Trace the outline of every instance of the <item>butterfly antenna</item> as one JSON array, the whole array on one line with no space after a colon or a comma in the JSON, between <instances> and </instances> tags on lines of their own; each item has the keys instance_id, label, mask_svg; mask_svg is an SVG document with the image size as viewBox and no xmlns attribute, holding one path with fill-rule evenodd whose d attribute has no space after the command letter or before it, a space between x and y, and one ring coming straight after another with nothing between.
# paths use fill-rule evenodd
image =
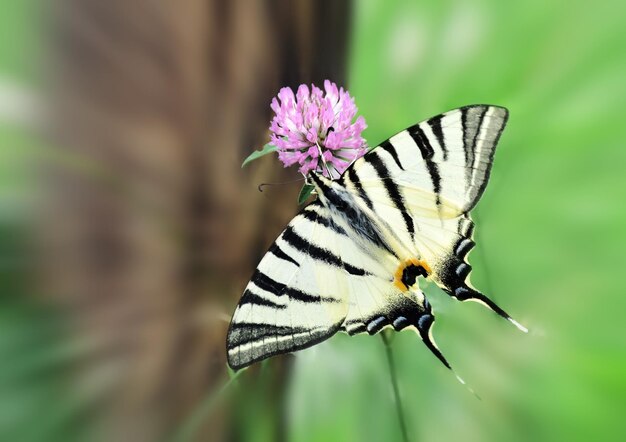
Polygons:
<instances>
[{"instance_id":1,"label":"butterfly antenna","mask_svg":"<svg viewBox=\"0 0 626 442\"><path fill-rule=\"evenodd\" d=\"M304 177L296 179L281 182L269 183L262 183L258 185L258 191L262 193L264 188L268 186L283 185L298 182L303 181L306 179Z\"/></svg>"}]
</instances>

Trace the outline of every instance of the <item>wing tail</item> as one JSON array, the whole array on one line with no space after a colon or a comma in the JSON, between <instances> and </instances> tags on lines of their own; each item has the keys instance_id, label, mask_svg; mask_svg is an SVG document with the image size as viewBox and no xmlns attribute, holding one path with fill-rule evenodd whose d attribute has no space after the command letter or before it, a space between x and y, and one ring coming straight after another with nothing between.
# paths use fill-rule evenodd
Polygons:
<instances>
[{"instance_id":1,"label":"wing tail","mask_svg":"<svg viewBox=\"0 0 626 442\"><path fill-rule=\"evenodd\" d=\"M432 334L432 327L435 321L435 317L430 304L422 292L414 287L411 291L401 292L392 284L388 281L370 276L362 281L362 285L352 292L360 295L353 296L350 302L350 307L342 328L350 335L366 332L371 335L377 334L386 327L393 327L394 331L399 331L410 328L417 332L425 345L444 366L451 370L450 365L436 344Z\"/></svg>"},{"instance_id":2,"label":"wing tail","mask_svg":"<svg viewBox=\"0 0 626 442\"><path fill-rule=\"evenodd\" d=\"M435 318L432 313L428 313L419 318L417 329L420 336L422 340L426 346L440 361L444 366L451 370L453 370L449 363L443 355L440 350L436 344L432 335L432 326L435 322Z\"/></svg>"},{"instance_id":3,"label":"wing tail","mask_svg":"<svg viewBox=\"0 0 626 442\"><path fill-rule=\"evenodd\" d=\"M473 224L467 215L459 220L459 233L456 243L451 247L451 251L437 268L433 279L437 282L439 286L451 296L461 301L472 301L477 302L485 306L513 324L522 331L527 332L529 331L516 321L505 311L492 300L479 291L472 287L468 280L472 269L471 265L467 262L467 256L469 252L475 245L474 241L471 239L473 231Z\"/></svg>"}]
</instances>

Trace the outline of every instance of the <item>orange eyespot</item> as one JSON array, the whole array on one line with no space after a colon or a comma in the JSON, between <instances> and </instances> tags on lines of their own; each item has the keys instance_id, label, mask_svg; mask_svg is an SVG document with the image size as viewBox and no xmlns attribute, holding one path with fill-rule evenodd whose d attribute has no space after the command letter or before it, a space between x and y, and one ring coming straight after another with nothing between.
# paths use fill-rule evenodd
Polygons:
<instances>
[{"instance_id":1,"label":"orange eyespot","mask_svg":"<svg viewBox=\"0 0 626 442\"><path fill-rule=\"evenodd\" d=\"M394 274L394 279L393 284L402 291L406 291L417 282L417 277L420 276L427 277L431 272L431 268L425 261L414 258L410 258L400 264Z\"/></svg>"}]
</instances>

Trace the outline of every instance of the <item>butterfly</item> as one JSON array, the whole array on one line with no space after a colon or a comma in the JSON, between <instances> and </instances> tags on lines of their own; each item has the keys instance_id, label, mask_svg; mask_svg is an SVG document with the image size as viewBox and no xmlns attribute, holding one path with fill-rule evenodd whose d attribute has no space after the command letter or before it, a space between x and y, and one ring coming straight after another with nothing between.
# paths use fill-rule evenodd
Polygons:
<instances>
[{"instance_id":1,"label":"butterfly","mask_svg":"<svg viewBox=\"0 0 626 442\"><path fill-rule=\"evenodd\" d=\"M409 127L383 142L356 161L336 181L311 172L308 178L315 187L317 198L297 214L272 245L255 270L234 312L227 336L227 360L231 368L239 369L276 354L291 352L312 346L342 331L352 335L366 332L373 336L387 326L399 331L407 328L415 330L426 346L447 368L451 367L435 343L431 332L435 317L431 306L419 286L420 278L432 281L458 301L478 301L524 331L528 331L489 298L471 286L467 279L471 269L466 257L475 244L472 238L474 227L470 214L483 193L489 177L496 145L508 119L508 111L502 107L487 105L472 105L449 111Z\"/></svg>"}]
</instances>

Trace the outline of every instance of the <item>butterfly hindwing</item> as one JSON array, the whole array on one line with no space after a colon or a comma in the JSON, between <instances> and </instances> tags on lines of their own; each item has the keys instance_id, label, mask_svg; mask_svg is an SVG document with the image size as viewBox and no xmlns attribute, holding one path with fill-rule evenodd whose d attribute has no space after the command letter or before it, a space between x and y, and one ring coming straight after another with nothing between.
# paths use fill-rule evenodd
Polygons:
<instances>
[{"instance_id":1,"label":"butterfly hindwing","mask_svg":"<svg viewBox=\"0 0 626 442\"><path fill-rule=\"evenodd\" d=\"M350 335L366 332L371 335L376 334L386 327L391 327L395 330L399 331L409 328L417 332L425 344L446 367L451 367L436 345L431 335L431 329L435 320L434 314L428 301L422 291L417 287L403 291L394 286L389 280L377 277L372 275L354 283L351 291L350 306L343 328Z\"/></svg>"}]
</instances>

